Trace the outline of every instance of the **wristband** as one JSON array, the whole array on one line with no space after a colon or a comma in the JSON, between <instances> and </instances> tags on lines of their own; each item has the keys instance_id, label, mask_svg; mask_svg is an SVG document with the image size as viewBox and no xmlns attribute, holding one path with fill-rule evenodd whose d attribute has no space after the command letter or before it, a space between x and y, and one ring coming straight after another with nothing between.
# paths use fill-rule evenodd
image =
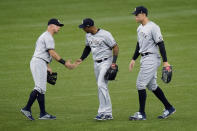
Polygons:
<instances>
[{"instance_id":1,"label":"wristband","mask_svg":"<svg viewBox=\"0 0 197 131\"><path fill-rule=\"evenodd\" d=\"M65 65L66 61L61 58L58 62L64 65Z\"/></svg>"},{"instance_id":2,"label":"wristband","mask_svg":"<svg viewBox=\"0 0 197 131\"><path fill-rule=\"evenodd\" d=\"M117 58L118 57L114 55L113 58L112 63L116 63Z\"/></svg>"}]
</instances>

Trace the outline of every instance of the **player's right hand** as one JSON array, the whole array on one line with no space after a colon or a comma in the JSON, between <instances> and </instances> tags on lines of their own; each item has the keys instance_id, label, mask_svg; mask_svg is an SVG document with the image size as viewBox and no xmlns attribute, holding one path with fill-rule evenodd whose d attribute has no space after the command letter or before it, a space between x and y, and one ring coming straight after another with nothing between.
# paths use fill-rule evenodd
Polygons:
<instances>
[{"instance_id":1,"label":"player's right hand","mask_svg":"<svg viewBox=\"0 0 197 131\"><path fill-rule=\"evenodd\" d=\"M133 69L135 64L135 60L131 60L130 64L129 65L129 71L131 72Z\"/></svg>"},{"instance_id":2,"label":"player's right hand","mask_svg":"<svg viewBox=\"0 0 197 131\"><path fill-rule=\"evenodd\" d=\"M72 65L70 60L67 60L65 64L65 68L66 67L69 69L74 69L76 67L73 63Z\"/></svg>"},{"instance_id":3,"label":"player's right hand","mask_svg":"<svg viewBox=\"0 0 197 131\"><path fill-rule=\"evenodd\" d=\"M82 63L82 60L81 59L77 59L74 64L77 66Z\"/></svg>"},{"instance_id":4,"label":"player's right hand","mask_svg":"<svg viewBox=\"0 0 197 131\"><path fill-rule=\"evenodd\" d=\"M52 74L52 70L49 65L48 63L47 66L47 71L51 72L49 73Z\"/></svg>"}]
</instances>

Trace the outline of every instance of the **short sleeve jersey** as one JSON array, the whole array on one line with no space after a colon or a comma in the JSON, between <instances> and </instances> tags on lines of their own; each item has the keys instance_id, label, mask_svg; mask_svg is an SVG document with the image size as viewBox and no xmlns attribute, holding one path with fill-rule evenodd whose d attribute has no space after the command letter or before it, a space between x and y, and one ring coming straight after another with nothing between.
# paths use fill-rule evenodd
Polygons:
<instances>
[{"instance_id":1,"label":"short sleeve jersey","mask_svg":"<svg viewBox=\"0 0 197 131\"><path fill-rule=\"evenodd\" d=\"M45 32L42 34L41 34L36 43L35 51L33 57L36 57L44 60L49 63L50 62L52 61L52 57L50 55L48 51L50 49L55 49L55 44L53 36L47 31Z\"/></svg>"},{"instance_id":2,"label":"short sleeve jersey","mask_svg":"<svg viewBox=\"0 0 197 131\"><path fill-rule=\"evenodd\" d=\"M159 54L158 47L156 44L159 42L163 41L163 39L160 29L160 27L153 22L151 21L149 22L145 25L143 27L142 23L141 26L140 24L137 30L137 34L139 45L140 48L139 53L148 53L146 52L152 53Z\"/></svg>"},{"instance_id":3,"label":"short sleeve jersey","mask_svg":"<svg viewBox=\"0 0 197 131\"><path fill-rule=\"evenodd\" d=\"M105 30L101 29L97 32L97 33L93 35L94 34L88 33L86 35L86 46L90 46L92 52L93 58L93 60L100 60L106 58L108 58L112 56L112 48L116 45L116 41L115 40L111 34L111 33Z\"/></svg>"}]
</instances>

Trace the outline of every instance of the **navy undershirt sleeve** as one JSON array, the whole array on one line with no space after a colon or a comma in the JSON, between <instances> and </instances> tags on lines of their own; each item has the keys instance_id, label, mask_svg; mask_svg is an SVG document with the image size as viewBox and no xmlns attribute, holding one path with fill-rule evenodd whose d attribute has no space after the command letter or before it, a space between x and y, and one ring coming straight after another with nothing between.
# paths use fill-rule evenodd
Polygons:
<instances>
[{"instance_id":1,"label":"navy undershirt sleeve","mask_svg":"<svg viewBox=\"0 0 197 131\"><path fill-rule=\"evenodd\" d=\"M135 52L132 59L135 60L137 59L140 54L139 51L140 49L138 41L136 47Z\"/></svg>"},{"instance_id":2,"label":"navy undershirt sleeve","mask_svg":"<svg viewBox=\"0 0 197 131\"><path fill-rule=\"evenodd\" d=\"M90 46L86 46L83 51L82 56L81 55L80 59L83 60L88 57L89 54L91 50Z\"/></svg>"},{"instance_id":3,"label":"navy undershirt sleeve","mask_svg":"<svg viewBox=\"0 0 197 131\"><path fill-rule=\"evenodd\" d=\"M163 61L163 62L167 62L167 56L165 48L164 41L160 41L162 42L158 42L157 44L159 47L160 53L162 57Z\"/></svg>"}]
</instances>

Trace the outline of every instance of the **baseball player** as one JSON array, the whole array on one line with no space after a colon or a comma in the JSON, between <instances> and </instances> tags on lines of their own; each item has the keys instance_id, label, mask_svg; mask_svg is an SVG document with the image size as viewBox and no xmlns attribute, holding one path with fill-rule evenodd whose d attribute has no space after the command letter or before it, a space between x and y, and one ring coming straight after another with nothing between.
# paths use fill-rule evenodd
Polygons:
<instances>
[{"instance_id":1,"label":"baseball player","mask_svg":"<svg viewBox=\"0 0 197 131\"><path fill-rule=\"evenodd\" d=\"M153 92L158 99L162 102L165 107L165 109L162 115L157 117L160 119L165 119L176 111L174 107L169 103L161 89L157 84L156 79L157 81L157 70L161 63L159 52L159 50L163 60L163 66L166 67L171 65L167 62L167 57L163 39L161 33L159 26L157 25L153 22L149 20L147 16L148 12L147 8L146 8L142 6L138 6L140 7L136 7L134 12L133 13L135 16L136 22L140 23L140 24L137 30L137 37L138 39L136 49L132 59L129 66L129 69L131 72L134 66L135 62L139 55L141 55L140 66L140 70L138 75L136 84L138 92L139 98L139 103L140 105L139 112L137 112L132 116L130 116L129 120L146 120L145 106L146 100L146 87Z\"/></svg>"},{"instance_id":2,"label":"baseball player","mask_svg":"<svg viewBox=\"0 0 197 131\"><path fill-rule=\"evenodd\" d=\"M56 117L47 113L45 110L45 97L47 77L47 72L48 70L51 74L52 73L52 69L50 68L49 64L52 60L52 58L64 65L66 67L72 70L73 66L68 59L68 61L63 60L56 52L55 49L55 44L54 40L53 35L57 33L64 24L60 23L57 19L50 19L48 22L48 26L47 31L42 34L41 34L36 43L35 51L32 58L30 63L30 67L35 85L34 89L33 90L30 94L29 100L28 101L25 107L21 109L22 114L23 114L30 120L34 120L34 119L31 113L31 107L35 100L37 99L40 109L40 115L39 119L41 120L52 119L56 119Z\"/></svg>"},{"instance_id":3,"label":"baseball player","mask_svg":"<svg viewBox=\"0 0 197 131\"><path fill-rule=\"evenodd\" d=\"M83 52L81 57L75 62L76 66L82 63L83 60L88 56L90 52L92 52L94 63L94 69L97 83L98 87L98 94L99 102L98 115L93 119L100 120L111 120L113 119L112 112L112 106L110 97L108 89L108 80L104 79L104 77L106 73L110 66L113 68L117 67L116 66L116 62L118 54L119 49L117 44L110 32L106 31L107 30L100 29L94 26L94 21L89 18L85 18L80 26L79 24L79 28L82 28L86 33L86 44Z\"/></svg>"}]
</instances>

